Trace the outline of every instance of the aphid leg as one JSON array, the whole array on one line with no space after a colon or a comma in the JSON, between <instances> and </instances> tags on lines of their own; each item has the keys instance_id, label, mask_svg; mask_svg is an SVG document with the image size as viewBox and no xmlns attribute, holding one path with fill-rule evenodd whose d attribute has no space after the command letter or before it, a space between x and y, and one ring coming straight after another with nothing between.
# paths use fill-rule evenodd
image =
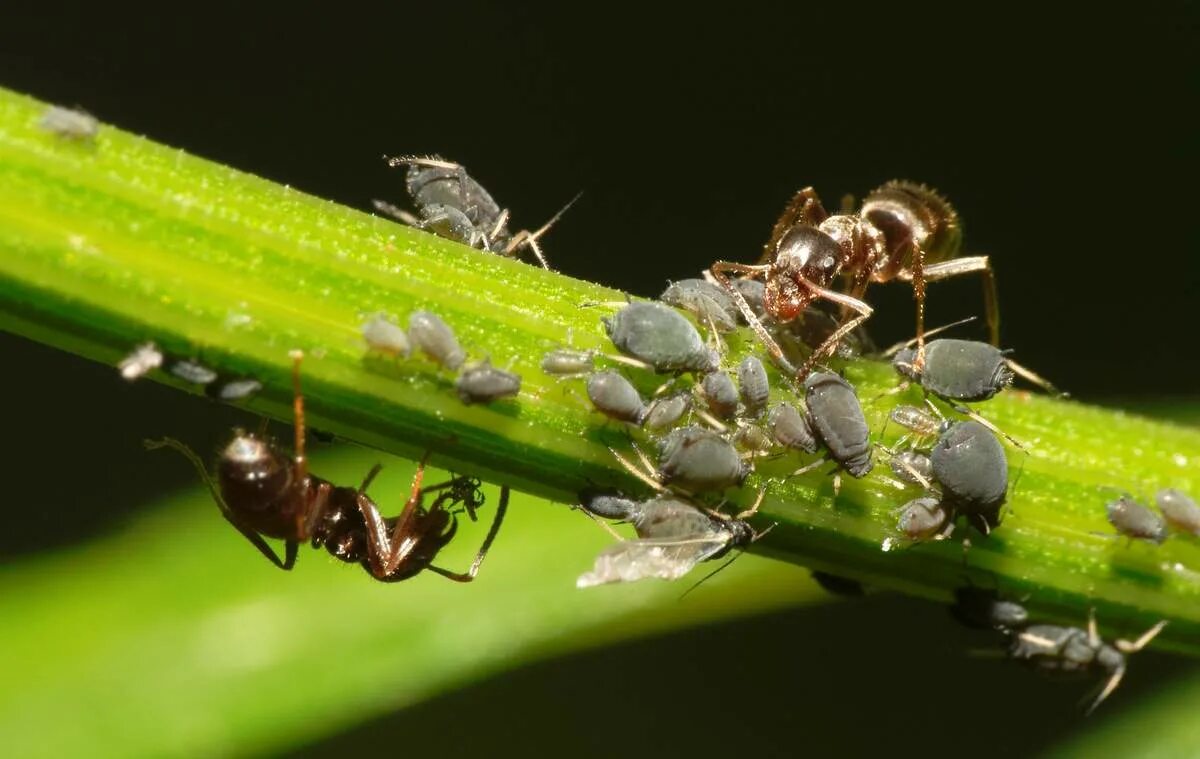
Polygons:
<instances>
[{"instance_id":1,"label":"aphid leg","mask_svg":"<svg viewBox=\"0 0 1200 759\"><path fill-rule=\"evenodd\" d=\"M649 476L639 468L629 461L614 449L610 447L609 449L612 454L625 469L631 474L655 490L661 492L666 490L665 486L653 478Z\"/></svg>"},{"instance_id":2,"label":"aphid leg","mask_svg":"<svg viewBox=\"0 0 1200 759\"><path fill-rule=\"evenodd\" d=\"M374 502L360 491L355 499L366 524L368 540L368 564L372 575L380 579L391 576L420 541L404 540L420 510L424 470L430 453L426 452L413 477L410 495L390 535L385 521Z\"/></svg>"},{"instance_id":3,"label":"aphid leg","mask_svg":"<svg viewBox=\"0 0 1200 759\"><path fill-rule=\"evenodd\" d=\"M1129 654L1139 651L1151 642L1162 630L1168 624L1168 620L1162 620L1150 628L1137 639L1133 642L1119 639L1114 642L1115 647L1123 653Z\"/></svg>"},{"instance_id":4,"label":"aphid leg","mask_svg":"<svg viewBox=\"0 0 1200 759\"><path fill-rule=\"evenodd\" d=\"M999 346L999 337L1000 317L996 281L988 256L975 256L958 258L924 267L923 275L926 282L937 281L973 272L979 272L983 277L985 313L989 332L989 339L992 345ZM904 281L912 281L912 272L902 270L897 277Z\"/></svg>"},{"instance_id":5,"label":"aphid leg","mask_svg":"<svg viewBox=\"0 0 1200 759\"><path fill-rule=\"evenodd\" d=\"M428 565L430 570L449 579L459 582L470 582L475 578L481 565L489 550L499 530L507 509L510 492L508 486L502 486L494 520L481 546L467 572L463 573L454 573L433 565Z\"/></svg>"},{"instance_id":6,"label":"aphid leg","mask_svg":"<svg viewBox=\"0 0 1200 759\"><path fill-rule=\"evenodd\" d=\"M766 495L766 489L764 488L759 490L759 494L751 507L735 515L735 519L740 520L747 519L757 513Z\"/></svg>"},{"instance_id":7,"label":"aphid leg","mask_svg":"<svg viewBox=\"0 0 1200 759\"><path fill-rule=\"evenodd\" d=\"M906 461L901 458L898 463L920 486L926 490L932 490L932 483Z\"/></svg>"},{"instance_id":8,"label":"aphid leg","mask_svg":"<svg viewBox=\"0 0 1200 759\"><path fill-rule=\"evenodd\" d=\"M950 403L950 407L960 414L962 414L984 426L994 433L1003 437L1009 441L1012 445L1024 452L1028 453L1029 447L1002 430L993 423L964 405Z\"/></svg>"},{"instance_id":9,"label":"aphid leg","mask_svg":"<svg viewBox=\"0 0 1200 759\"><path fill-rule=\"evenodd\" d=\"M789 478L802 475L814 470L826 463L828 463L828 459L823 457L794 471L786 477Z\"/></svg>"},{"instance_id":10,"label":"aphid leg","mask_svg":"<svg viewBox=\"0 0 1200 759\"><path fill-rule=\"evenodd\" d=\"M569 201L544 224L532 233L524 230L517 233L508 244L505 253L507 255L515 254L521 245L527 245L544 269L550 268L539 246L538 241L565 213L581 196L583 192L579 192Z\"/></svg>"},{"instance_id":11,"label":"aphid leg","mask_svg":"<svg viewBox=\"0 0 1200 759\"><path fill-rule=\"evenodd\" d=\"M839 472L835 473L833 479L833 495L835 499L840 495L840 491L842 483L841 473Z\"/></svg>"},{"instance_id":12,"label":"aphid leg","mask_svg":"<svg viewBox=\"0 0 1200 759\"><path fill-rule=\"evenodd\" d=\"M797 381L803 380L822 359L833 352L842 338L851 332L870 317L873 312L873 308L861 300L818 286L796 275L796 279L816 296L850 308L857 311L859 315L844 323L810 354L795 377Z\"/></svg>"},{"instance_id":13,"label":"aphid leg","mask_svg":"<svg viewBox=\"0 0 1200 759\"><path fill-rule=\"evenodd\" d=\"M773 226L771 234L766 244L760 261L768 262L772 260L780 240L787 231L798 224L816 227L829 216L813 187L806 187L796 192L785 207Z\"/></svg>"},{"instance_id":14,"label":"aphid leg","mask_svg":"<svg viewBox=\"0 0 1200 759\"><path fill-rule=\"evenodd\" d=\"M1124 666L1118 666L1104 684L1096 696L1085 710L1085 716L1091 714L1119 685L1123 677L1125 670Z\"/></svg>"},{"instance_id":15,"label":"aphid leg","mask_svg":"<svg viewBox=\"0 0 1200 759\"><path fill-rule=\"evenodd\" d=\"M180 453L190 461L211 493L223 517L231 524L269 560L280 569L291 570L296 561L298 544L292 540L285 543L285 557L282 561L271 546L257 533L240 526L222 497L216 484L208 473L204 464L196 453L183 443L172 438L164 438L159 440L144 440L143 445L148 450L155 450L163 448L170 448Z\"/></svg>"},{"instance_id":16,"label":"aphid leg","mask_svg":"<svg viewBox=\"0 0 1200 759\"><path fill-rule=\"evenodd\" d=\"M1011 359L1006 359L1008 366L1012 371L1026 380L1040 387L1047 392L1061 396L1066 396L1067 394L1060 391L1050 382L1036 373Z\"/></svg>"},{"instance_id":17,"label":"aphid leg","mask_svg":"<svg viewBox=\"0 0 1200 759\"><path fill-rule=\"evenodd\" d=\"M422 222L417 216L391 203L377 199L372 201L373 207L378 211L394 218L409 226L419 227Z\"/></svg>"},{"instance_id":18,"label":"aphid leg","mask_svg":"<svg viewBox=\"0 0 1200 759\"><path fill-rule=\"evenodd\" d=\"M786 357L777 342L771 335L740 292L726 276L726 272L752 275L766 273L770 267L765 265L751 266L734 262L718 261L711 265L709 271L732 298L745 319L769 354L787 377L794 377L797 373L796 369Z\"/></svg>"},{"instance_id":19,"label":"aphid leg","mask_svg":"<svg viewBox=\"0 0 1200 759\"><path fill-rule=\"evenodd\" d=\"M902 393L912 386L910 380L905 380L891 389L880 393L870 400L875 401L888 396Z\"/></svg>"}]
</instances>

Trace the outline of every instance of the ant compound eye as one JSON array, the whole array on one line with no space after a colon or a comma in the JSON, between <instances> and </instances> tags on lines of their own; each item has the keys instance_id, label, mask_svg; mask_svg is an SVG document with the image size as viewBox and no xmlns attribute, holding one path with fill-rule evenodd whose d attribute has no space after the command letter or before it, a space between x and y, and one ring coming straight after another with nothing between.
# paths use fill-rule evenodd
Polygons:
<instances>
[{"instance_id":1,"label":"ant compound eye","mask_svg":"<svg viewBox=\"0 0 1200 759\"><path fill-rule=\"evenodd\" d=\"M266 441L249 435L237 435L223 451L218 462L218 477L222 493L229 504L253 508L267 508L272 500L283 494L291 484L291 464L284 456Z\"/></svg>"}]
</instances>

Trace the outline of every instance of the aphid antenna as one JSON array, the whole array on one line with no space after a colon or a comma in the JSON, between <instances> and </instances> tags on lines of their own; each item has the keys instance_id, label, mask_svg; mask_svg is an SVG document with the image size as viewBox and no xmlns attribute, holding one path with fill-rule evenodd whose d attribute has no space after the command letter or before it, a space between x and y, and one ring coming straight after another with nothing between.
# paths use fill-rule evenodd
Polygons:
<instances>
[{"instance_id":1,"label":"aphid antenna","mask_svg":"<svg viewBox=\"0 0 1200 759\"><path fill-rule=\"evenodd\" d=\"M664 492L668 489L656 479L649 476L641 469L628 460L612 447L609 447L609 451L628 472L657 492ZM634 445L634 449L641 457L641 453Z\"/></svg>"},{"instance_id":2,"label":"aphid antenna","mask_svg":"<svg viewBox=\"0 0 1200 759\"><path fill-rule=\"evenodd\" d=\"M515 235L509 242L505 250L505 254L513 254L523 245L528 246L544 269L550 269L538 242L541 236L547 232L582 195L581 190L544 224L533 232L523 230ZM498 219L493 237L500 231L507 220L508 212L506 208Z\"/></svg>"},{"instance_id":3,"label":"aphid antenna","mask_svg":"<svg viewBox=\"0 0 1200 759\"><path fill-rule=\"evenodd\" d=\"M396 219L409 226L416 227L420 227L421 221L417 216L406 210L396 205L386 201L377 199L372 199L372 206L378 211Z\"/></svg>"},{"instance_id":4,"label":"aphid antenna","mask_svg":"<svg viewBox=\"0 0 1200 759\"><path fill-rule=\"evenodd\" d=\"M984 426L994 433L1005 438L1015 447L1028 454L1031 450L1028 446L1001 429L993 423L968 407L964 405L951 403L950 406L953 410Z\"/></svg>"},{"instance_id":5,"label":"aphid antenna","mask_svg":"<svg viewBox=\"0 0 1200 759\"><path fill-rule=\"evenodd\" d=\"M691 586L680 595L678 600L681 601L700 586L728 567L744 553L744 549L739 549L717 568L713 570Z\"/></svg>"},{"instance_id":6,"label":"aphid antenna","mask_svg":"<svg viewBox=\"0 0 1200 759\"><path fill-rule=\"evenodd\" d=\"M974 316L970 316L938 327L924 332L925 339L949 330L953 328L973 322L978 318ZM918 338L913 338L907 341L899 342L891 346L880 355L885 358L890 358L900 351L910 347L918 342Z\"/></svg>"},{"instance_id":7,"label":"aphid antenna","mask_svg":"<svg viewBox=\"0 0 1200 759\"><path fill-rule=\"evenodd\" d=\"M462 165L445 160L436 155L423 156L411 155L389 156L385 154L383 158L387 162L388 166L393 168L405 165L418 165L436 168L452 169L460 169Z\"/></svg>"}]
</instances>

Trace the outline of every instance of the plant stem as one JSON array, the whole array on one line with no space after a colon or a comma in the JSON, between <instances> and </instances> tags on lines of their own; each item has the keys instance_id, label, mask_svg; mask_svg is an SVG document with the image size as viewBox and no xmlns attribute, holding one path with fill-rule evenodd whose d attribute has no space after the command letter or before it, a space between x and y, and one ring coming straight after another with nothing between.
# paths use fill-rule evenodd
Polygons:
<instances>
[{"instance_id":1,"label":"plant stem","mask_svg":"<svg viewBox=\"0 0 1200 759\"><path fill-rule=\"evenodd\" d=\"M258 378L265 390L246 405L275 418L290 420L289 349L305 350L304 384L311 424L348 440L411 458L432 449L436 463L570 504L585 484L634 484L606 448L626 445L626 432L591 413L578 383L559 382L539 371L540 356L554 347L612 350L598 322L603 309L582 304L624 300L625 294L469 248L198 159L107 126L92 143L71 143L37 127L44 104L0 90L0 327L93 359L114 364L136 344L150 339L172 356L195 356L219 371ZM768 490L758 524L776 526L753 550L885 587L942 599L967 580L1028 598L1035 613L1081 624L1093 606L1104 631L1129 633L1164 618L1172 621L1161 639L1172 648L1200 653L1200 546L1194 538L1174 538L1159 547L1109 539L1104 507L1113 487L1145 495L1167 485L1196 493L1200 432L1060 400L1009 391L977 409L1032 448L1029 455L1010 453L1010 469L1021 472L1004 525L988 538L975 537L967 555L955 540L884 552L879 546L895 533L895 509L919 493L898 491L877 471L863 480L849 480L835 500L827 473L782 479L803 462L794 457L760 463L756 476L730 500L746 506L761 486ZM395 361L368 354L358 332L368 315L387 311L402 323L414 309L431 309L452 325L472 357L511 367L525 379L518 400L463 406L448 373L419 358ZM885 363L859 359L842 367L864 401L873 429L880 430L889 407L920 400L917 390L879 398L897 382ZM740 333L728 341L732 360L756 346ZM635 379L647 390L662 379L635 371ZM773 400L791 397L776 375ZM160 371L152 378L187 387Z\"/></svg>"}]
</instances>

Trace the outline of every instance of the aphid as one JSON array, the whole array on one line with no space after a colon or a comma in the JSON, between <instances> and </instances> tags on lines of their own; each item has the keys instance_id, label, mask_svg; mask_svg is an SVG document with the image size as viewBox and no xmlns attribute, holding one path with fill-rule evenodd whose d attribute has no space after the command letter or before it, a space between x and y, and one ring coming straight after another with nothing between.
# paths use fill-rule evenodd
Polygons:
<instances>
[{"instance_id":1,"label":"aphid","mask_svg":"<svg viewBox=\"0 0 1200 759\"><path fill-rule=\"evenodd\" d=\"M744 547L760 536L743 520L701 510L691 503L674 496L662 496L645 502L632 502L632 508L618 518L633 523L638 539L621 541L606 549L596 558L593 569L577 578L577 587L581 588L616 582L629 582L653 577L672 581L688 573L700 562L720 558L731 549ZM588 510L604 517L605 504Z\"/></svg>"},{"instance_id":2,"label":"aphid","mask_svg":"<svg viewBox=\"0 0 1200 759\"><path fill-rule=\"evenodd\" d=\"M439 316L427 311L416 311L410 316L408 336L412 343L428 357L451 371L457 371L465 360L465 353L460 345L456 336L449 326Z\"/></svg>"},{"instance_id":3,"label":"aphid","mask_svg":"<svg viewBox=\"0 0 1200 759\"><path fill-rule=\"evenodd\" d=\"M768 414L767 425L773 438L779 445L809 453L815 453L819 445L807 420L793 405L786 403L780 403L773 407Z\"/></svg>"},{"instance_id":4,"label":"aphid","mask_svg":"<svg viewBox=\"0 0 1200 759\"><path fill-rule=\"evenodd\" d=\"M923 362L925 283L970 272L979 272L985 277L985 304L993 343L998 342L999 317L994 280L988 257L960 258L961 233L957 214L947 201L924 185L894 180L870 193L857 214L828 215L812 187L797 192L775 224L758 266L719 260L709 271L727 289L779 366L802 380L841 340L874 312L861 298L871 282L883 282L895 279L912 282L917 308L917 365ZM729 275L760 277L765 279L764 308L771 318L784 324L800 316L809 304L822 298L856 314L817 347L797 372L770 335L730 283ZM832 289L840 277L849 294Z\"/></svg>"},{"instance_id":5,"label":"aphid","mask_svg":"<svg viewBox=\"0 0 1200 759\"><path fill-rule=\"evenodd\" d=\"M757 425L744 423L739 425L733 434L731 440L735 446L752 453L761 454L768 452L772 446L772 439L765 430Z\"/></svg>"},{"instance_id":6,"label":"aphid","mask_svg":"<svg viewBox=\"0 0 1200 759\"><path fill-rule=\"evenodd\" d=\"M655 400L649 407L642 423L643 427L652 432L662 431L674 426L691 407L691 396L687 393L677 393Z\"/></svg>"},{"instance_id":7,"label":"aphid","mask_svg":"<svg viewBox=\"0 0 1200 759\"><path fill-rule=\"evenodd\" d=\"M203 462L190 448L176 440L145 441L148 448L172 447L188 458L208 485L223 516L271 562L285 571L293 568L300 543L308 541L344 561L359 563L378 581L400 581L427 569L462 583L473 579L502 522L509 496L507 487L502 488L495 519L470 569L463 573L451 572L431 564L439 550L453 538L457 527L455 506L461 504L470 516L482 503L478 480L461 477L423 489L424 460L414 475L410 496L398 518L384 518L365 491L380 468L372 469L358 488L340 487L309 473L305 452L305 423L299 371L301 356L296 352L293 372L295 455L290 458L270 441L238 431L217 461L215 477L210 476ZM285 543L285 557L281 559L265 538L282 539ZM439 493L430 509L424 506L425 495Z\"/></svg>"},{"instance_id":8,"label":"aphid","mask_svg":"<svg viewBox=\"0 0 1200 759\"><path fill-rule=\"evenodd\" d=\"M118 364L119 372L124 379L131 381L138 379L152 370L161 367L163 360L163 355L152 341L138 346Z\"/></svg>"},{"instance_id":9,"label":"aphid","mask_svg":"<svg viewBox=\"0 0 1200 759\"><path fill-rule=\"evenodd\" d=\"M890 465L894 474L904 482L928 487L933 476L932 471L932 463L929 457L916 451L900 451L891 456Z\"/></svg>"},{"instance_id":10,"label":"aphid","mask_svg":"<svg viewBox=\"0 0 1200 759\"><path fill-rule=\"evenodd\" d=\"M508 214L476 180L469 176L462 165L433 157L396 157L387 159L390 167L407 166L406 187L414 205L418 210L419 218L386 202L374 201L375 207L409 225L428 230L440 236L506 256L514 256L523 248L529 248L543 268L549 268L538 242L574 201L569 203L540 228L533 232L523 230L514 234L507 229Z\"/></svg>"},{"instance_id":11,"label":"aphid","mask_svg":"<svg viewBox=\"0 0 1200 759\"><path fill-rule=\"evenodd\" d=\"M909 405L899 405L892 408L889 414L889 420L913 432L915 437L918 441L936 437L940 432L943 420L933 415L924 409ZM902 444L908 441L909 436L905 436L898 444Z\"/></svg>"},{"instance_id":12,"label":"aphid","mask_svg":"<svg viewBox=\"0 0 1200 759\"><path fill-rule=\"evenodd\" d=\"M362 336L370 349L390 356L407 358L411 352L411 345L407 334L402 327L392 322L383 314L376 314L364 323L362 327Z\"/></svg>"},{"instance_id":13,"label":"aphid","mask_svg":"<svg viewBox=\"0 0 1200 759\"><path fill-rule=\"evenodd\" d=\"M664 303L685 310L695 315L698 321L705 325L710 324L719 331L726 332L731 331L737 327L737 309L730 297L722 287L702 279L693 278L675 281L669 285L659 298Z\"/></svg>"},{"instance_id":14,"label":"aphid","mask_svg":"<svg viewBox=\"0 0 1200 759\"><path fill-rule=\"evenodd\" d=\"M71 109L59 106L51 106L43 113L37 125L41 128L56 135L61 138L78 142L92 142L98 134L100 125L96 118L78 109Z\"/></svg>"},{"instance_id":15,"label":"aphid","mask_svg":"<svg viewBox=\"0 0 1200 759\"><path fill-rule=\"evenodd\" d=\"M946 538L953 529L952 514L937 497L924 496L908 502L901 508L897 528L907 539L916 541Z\"/></svg>"},{"instance_id":16,"label":"aphid","mask_svg":"<svg viewBox=\"0 0 1200 759\"><path fill-rule=\"evenodd\" d=\"M608 335L620 351L649 365L657 372L710 372L717 370L719 358L716 352L706 346L693 324L672 308L655 302L635 302L627 305L611 316L602 319Z\"/></svg>"},{"instance_id":17,"label":"aphid","mask_svg":"<svg viewBox=\"0 0 1200 759\"><path fill-rule=\"evenodd\" d=\"M589 488L579 493L579 506L594 516L617 521L631 521L640 510L640 504L614 490Z\"/></svg>"},{"instance_id":18,"label":"aphid","mask_svg":"<svg viewBox=\"0 0 1200 759\"><path fill-rule=\"evenodd\" d=\"M834 373L811 373L805 381L806 398L809 425L816 436L827 448L831 458L853 477L860 478L869 473L872 467L871 454L872 450L869 440L870 432L861 405L853 388L845 379Z\"/></svg>"},{"instance_id":19,"label":"aphid","mask_svg":"<svg viewBox=\"0 0 1200 759\"><path fill-rule=\"evenodd\" d=\"M1200 536L1200 507L1187 495L1177 489L1170 488L1159 491L1156 496L1156 503L1168 524L1174 529L1194 535Z\"/></svg>"},{"instance_id":20,"label":"aphid","mask_svg":"<svg viewBox=\"0 0 1200 759\"><path fill-rule=\"evenodd\" d=\"M197 362L188 360L180 360L172 363L168 370L171 374L189 383L199 385L208 385L217 380L218 375L216 371Z\"/></svg>"},{"instance_id":21,"label":"aphid","mask_svg":"<svg viewBox=\"0 0 1200 759\"><path fill-rule=\"evenodd\" d=\"M1147 507L1135 501L1128 495L1124 495L1106 505L1107 519L1119 533L1131 539L1142 540L1160 545L1168 536L1167 525L1164 519Z\"/></svg>"},{"instance_id":22,"label":"aphid","mask_svg":"<svg viewBox=\"0 0 1200 759\"><path fill-rule=\"evenodd\" d=\"M911 348L900 349L893 358L893 365L898 373L935 395L949 401L973 402L987 400L1012 384L1015 373L1051 392L1057 392L1050 383L1038 375L1007 358L1006 353L984 342L945 338L929 342L925 347L925 360L922 366L916 364L917 351Z\"/></svg>"},{"instance_id":23,"label":"aphid","mask_svg":"<svg viewBox=\"0 0 1200 759\"><path fill-rule=\"evenodd\" d=\"M719 419L731 419L736 415L738 408L738 391L731 378L725 371L714 371L705 375L701 381L700 386L701 393L710 412Z\"/></svg>"},{"instance_id":24,"label":"aphid","mask_svg":"<svg viewBox=\"0 0 1200 759\"><path fill-rule=\"evenodd\" d=\"M950 423L942 433L930 454L933 477L940 486L943 502L954 510L956 515L965 515L974 527L986 535L1001 522L1000 512L1007 496L1008 476L1007 460L1002 446L994 434L983 425L973 421Z\"/></svg>"},{"instance_id":25,"label":"aphid","mask_svg":"<svg viewBox=\"0 0 1200 759\"><path fill-rule=\"evenodd\" d=\"M262 389L262 383L253 379L239 379L226 382L211 384L207 387L206 394L224 401L240 400L249 397Z\"/></svg>"},{"instance_id":26,"label":"aphid","mask_svg":"<svg viewBox=\"0 0 1200 759\"><path fill-rule=\"evenodd\" d=\"M1028 625L1013 636L1009 652L1011 658L1023 661L1042 672L1067 675L1086 674L1098 670L1106 672L1108 677L1085 712L1089 714L1115 690L1123 678L1126 668L1126 656L1144 648L1168 624L1165 620L1154 625L1135 641L1115 640L1111 645L1100 638L1097 628L1094 613L1089 613L1088 629L1042 624Z\"/></svg>"},{"instance_id":27,"label":"aphid","mask_svg":"<svg viewBox=\"0 0 1200 759\"><path fill-rule=\"evenodd\" d=\"M717 491L742 484L750 472L749 466L742 460L733 444L715 432L698 426L691 426L671 431L659 445L659 461L658 470L659 480L663 483L677 486L691 493Z\"/></svg>"},{"instance_id":28,"label":"aphid","mask_svg":"<svg viewBox=\"0 0 1200 759\"><path fill-rule=\"evenodd\" d=\"M759 416L766 407L769 396L769 385L765 368L760 360L754 356L748 356L739 363L737 370L739 390L746 416L753 417Z\"/></svg>"},{"instance_id":29,"label":"aphid","mask_svg":"<svg viewBox=\"0 0 1200 759\"><path fill-rule=\"evenodd\" d=\"M515 396L520 392L521 382L520 375L499 369L493 366L487 358L480 362L466 367L456 380L455 387L463 404L484 403Z\"/></svg>"},{"instance_id":30,"label":"aphid","mask_svg":"<svg viewBox=\"0 0 1200 759\"><path fill-rule=\"evenodd\" d=\"M1028 611L1019 603L1002 599L995 590L966 586L955 589L955 602L950 608L950 612L959 622L968 627L976 629L990 629L1010 634L1025 626L1028 621Z\"/></svg>"},{"instance_id":31,"label":"aphid","mask_svg":"<svg viewBox=\"0 0 1200 759\"><path fill-rule=\"evenodd\" d=\"M586 384L587 394L596 410L614 419L634 424L641 424L647 414L647 409L638 391L626 377L614 371L603 371L589 375Z\"/></svg>"},{"instance_id":32,"label":"aphid","mask_svg":"<svg viewBox=\"0 0 1200 759\"><path fill-rule=\"evenodd\" d=\"M550 375L564 377L583 376L593 371L595 366L596 351L580 351L569 349L556 349L546 353L543 357L541 364L543 372Z\"/></svg>"}]
</instances>

